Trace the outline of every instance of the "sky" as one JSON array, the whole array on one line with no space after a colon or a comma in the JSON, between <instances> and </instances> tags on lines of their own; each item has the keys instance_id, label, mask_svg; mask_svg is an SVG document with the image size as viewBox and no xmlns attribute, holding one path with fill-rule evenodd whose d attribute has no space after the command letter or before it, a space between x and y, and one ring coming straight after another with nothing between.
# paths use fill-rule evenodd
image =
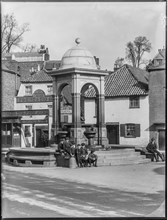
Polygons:
<instances>
[{"instance_id":1,"label":"sky","mask_svg":"<svg viewBox=\"0 0 167 220\"><path fill-rule=\"evenodd\" d=\"M165 2L63 2L2 2L2 14L13 13L16 19L21 26L24 23L29 23L30 31L25 33L23 37L23 44L35 44L39 47L44 44L49 50L51 60L60 60L65 52L72 47L75 46L75 40L78 36L81 40L81 45L85 47L95 56L99 58L101 69L113 70L115 60L119 57L125 57L125 50L127 42L132 41L139 36L145 36L151 42L152 48L151 52L144 57L147 59L153 59L157 52L165 46Z\"/></svg>"}]
</instances>

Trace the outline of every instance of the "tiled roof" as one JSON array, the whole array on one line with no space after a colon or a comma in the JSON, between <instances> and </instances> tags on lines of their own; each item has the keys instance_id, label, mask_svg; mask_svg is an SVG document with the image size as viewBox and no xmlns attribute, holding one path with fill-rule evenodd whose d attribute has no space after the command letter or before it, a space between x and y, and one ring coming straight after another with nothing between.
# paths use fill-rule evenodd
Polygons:
<instances>
[{"instance_id":1,"label":"tiled roof","mask_svg":"<svg viewBox=\"0 0 167 220\"><path fill-rule=\"evenodd\" d=\"M14 72L18 71L18 66L19 66L18 62L13 60L11 61L6 60L2 60L2 64L5 66L6 66L7 69L11 71L15 71Z\"/></svg>"},{"instance_id":2,"label":"tiled roof","mask_svg":"<svg viewBox=\"0 0 167 220\"><path fill-rule=\"evenodd\" d=\"M164 57L159 53L153 58L156 59L164 59Z\"/></svg>"},{"instance_id":3,"label":"tiled roof","mask_svg":"<svg viewBox=\"0 0 167 220\"><path fill-rule=\"evenodd\" d=\"M134 68L126 64L123 66L115 72L105 77L105 97L121 97L125 96L142 95L147 95L148 93L146 84L148 84L145 74L146 75L145 71L137 69L135 74L134 72L136 68ZM88 97L95 97L95 91L93 87L92 87L85 92L85 96ZM144 74L143 75L143 76L140 75ZM142 82L143 80L144 82L144 83Z\"/></svg>"},{"instance_id":4,"label":"tiled roof","mask_svg":"<svg viewBox=\"0 0 167 220\"><path fill-rule=\"evenodd\" d=\"M11 53L16 57L41 57L44 55L42 53L36 52L13 52L15 53Z\"/></svg>"},{"instance_id":5,"label":"tiled roof","mask_svg":"<svg viewBox=\"0 0 167 220\"><path fill-rule=\"evenodd\" d=\"M32 68L35 70L39 69L38 68L38 64L39 65L41 70L43 66L43 61L35 61L33 62L18 62L20 67L21 81L23 81L27 79L31 76L31 72Z\"/></svg>"},{"instance_id":6,"label":"tiled roof","mask_svg":"<svg viewBox=\"0 0 167 220\"><path fill-rule=\"evenodd\" d=\"M45 61L44 66L44 67L46 70L59 69L61 62L61 60L48 60L50 61Z\"/></svg>"},{"instance_id":7,"label":"tiled roof","mask_svg":"<svg viewBox=\"0 0 167 220\"><path fill-rule=\"evenodd\" d=\"M148 84L148 80L149 74L147 71L137 68L133 67L129 65L126 65L129 70L138 81L145 84Z\"/></svg>"},{"instance_id":8,"label":"tiled roof","mask_svg":"<svg viewBox=\"0 0 167 220\"><path fill-rule=\"evenodd\" d=\"M53 81L52 77L47 74L44 70L41 70L37 72L27 78L21 81L24 82L52 82Z\"/></svg>"},{"instance_id":9,"label":"tiled roof","mask_svg":"<svg viewBox=\"0 0 167 220\"><path fill-rule=\"evenodd\" d=\"M2 61L2 66L1 67L2 71L7 72L12 74L16 74L16 72L18 77L19 76L20 78L20 74L17 72L8 68Z\"/></svg>"}]
</instances>

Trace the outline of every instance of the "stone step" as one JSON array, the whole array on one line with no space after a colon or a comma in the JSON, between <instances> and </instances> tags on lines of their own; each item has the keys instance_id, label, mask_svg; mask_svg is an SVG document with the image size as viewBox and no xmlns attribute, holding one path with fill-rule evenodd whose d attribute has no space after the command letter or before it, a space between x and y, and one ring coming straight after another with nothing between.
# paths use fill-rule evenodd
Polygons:
<instances>
[{"instance_id":1,"label":"stone step","mask_svg":"<svg viewBox=\"0 0 167 220\"><path fill-rule=\"evenodd\" d=\"M135 151L131 152L122 152L112 153L114 152L108 153L101 153L95 152L95 154L99 157L109 157L120 156L124 156L137 155L141 155L140 152L136 152Z\"/></svg>"},{"instance_id":2,"label":"stone step","mask_svg":"<svg viewBox=\"0 0 167 220\"><path fill-rule=\"evenodd\" d=\"M136 150L133 148L129 148L125 149L117 149L103 150L99 150L95 152L102 153L107 153L114 152L112 153L121 152L133 152Z\"/></svg>"},{"instance_id":3,"label":"stone step","mask_svg":"<svg viewBox=\"0 0 167 220\"><path fill-rule=\"evenodd\" d=\"M128 157L124 156L121 156L117 157L119 156L115 157L114 156L112 157L100 157L102 156L98 157L98 161L104 161L119 160L119 159L126 160L130 160L135 159L133 160L142 159L146 159L146 156L144 155L129 155Z\"/></svg>"},{"instance_id":4,"label":"stone step","mask_svg":"<svg viewBox=\"0 0 167 220\"><path fill-rule=\"evenodd\" d=\"M114 160L109 162L105 162L103 163L97 162L97 165L100 166L106 166L117 165L121 165L136 164L145 163L149 163L152 161L149 159L145 159L131 160L127 159L129 160Z\"/></svg>"},{"instance_id":5,"label":"stone step","mask_svg":"<svg viewBox=\"0 0 167 220\"><path fill-rule=\"evenodd\" d=\"M109 163L113 161L132 161L143 160L147 159L151 161L152 160L147 158L143 158L137 157L139 158L133 157L131 158L120 158L106 159L98 159L98 162L101 163Z\"/></svg>"}]
</instances>

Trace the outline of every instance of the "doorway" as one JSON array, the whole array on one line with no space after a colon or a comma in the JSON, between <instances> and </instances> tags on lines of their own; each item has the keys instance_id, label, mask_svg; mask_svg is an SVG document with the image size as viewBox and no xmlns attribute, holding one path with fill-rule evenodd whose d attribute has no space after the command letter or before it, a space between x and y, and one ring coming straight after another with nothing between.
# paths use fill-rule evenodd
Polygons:
<instances>
[{"instance_id":1,"label":"doorway","mask_svg":"<svg viewBox=\"0 0 167 220\"><path fill-rule=\"evenodd\" d=\"M46 147L48 144L48 129L45 129L47 128L40 126L42 127L38 126L40 127L36 127L36 147L41 147L39 148L44 147Z\"/></svg>"},{"instance_id":2,"label":"doorway","mask_svg":"<svg viewBox=\"0 0 167 220\"><path fill-rule=\"evenodd\" d=\"M108 125L106 125L107 131L107 137L110 145L111 144L119 144L119 125L115 124L117 125L110 124Z\"/></svg>"}]
</instances>

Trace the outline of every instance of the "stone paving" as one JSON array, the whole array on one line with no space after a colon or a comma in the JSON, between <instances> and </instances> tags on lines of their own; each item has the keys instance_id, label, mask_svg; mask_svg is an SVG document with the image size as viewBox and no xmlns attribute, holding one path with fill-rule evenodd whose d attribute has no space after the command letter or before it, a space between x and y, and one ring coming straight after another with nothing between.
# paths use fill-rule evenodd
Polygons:
<instances>
[{"instance_id":1,"label":"stone paving","mask_svg":"<svg viewBox=\"0 0 167 220\"><path fill-rule=\"evenodd\" d=\"M40 176L44 176L50 178L56 178L73 182L83 183L87 183L98 186L111 188L112 189L117 189L130 192L148 193L153 194L164 191L164 200L165 198L165 163L163 162L156 163L156 162L145 164L123 165L118 166L94 167L79 168L73 169L57 167L43 167L39 168L33 167L16 167L5 164L3 164L2 169L19 172L24 173L35 174ZM154 216L164 217L165 209L165 202L159 205L161 206L150 216Z\"/></svg>"}]
</instances>

